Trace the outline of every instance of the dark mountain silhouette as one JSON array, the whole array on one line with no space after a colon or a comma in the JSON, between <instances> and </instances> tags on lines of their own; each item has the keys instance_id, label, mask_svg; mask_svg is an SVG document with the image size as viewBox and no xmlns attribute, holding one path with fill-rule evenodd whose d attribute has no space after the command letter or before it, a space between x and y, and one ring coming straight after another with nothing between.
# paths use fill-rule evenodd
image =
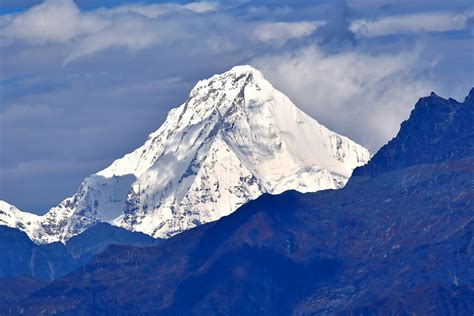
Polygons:
<instances>
[{"instance_id":1,"label":"dark mountain silhouette","mask_svg":"<svg viewBox=\"0 0 474 316\"><path fill-rule=\"evenodd\" d=\"M5 277L12 278L20 276L31 277L39 280L50 281L63 276L70 272L75 270L84 264L90 262L95 255L101 252L108 246L113 244L124 245L147 246L155 245L160 241L142 233L132 232L122 228L113 226L106 223L100 223L90 228L79 235L72 237L65 245L59 242L48 244L40 245L33 243L25 233L17 229L4 226L0 226L0 278Z\"/></svg>"},{"instance_id":2,"label":"dark mountain silhouette","mask_svg":"<svg viewBox=\"0 0 474 316\"><path fill-rule=\"evenodd\" d=\"M123 228L115 226L102 222L93 226L82 233L71 238L66 243L66 247L71 255L82 264L90 262L95 255L105 250L110 245L121 245L144 246L149 246L158 244L161 240L150 236L140 232L133 232Z\"/></svg>"},{"instance_id":3,"label":"dark mountain silhouette","mask_svg":"<svg viewBox=\"0 0 474 316\"><path fill-rule=\"evenodd\" d=\"M5 277L28 276L39 279L46 280L52 280L76 269L80 266L72 257L65 246L59 242L45 245L38 245L32 242L26 234L18 229L5 226L0 226L0 277Z\"/></svg>"},{"instance_id":4,"label":"dark mountain silhouette","mask_svg":"<svg viewBox=\"0 0 474 316\"><path fill-rule=\"evenodd\" d=\"M77 271L40 289L13 307L5 308L6 313L88 315L130 315L134 314L167 315L302 315L310 314L371 315L472 315L474 311L474 246L472 239L474 224L474 208L473 95L472 91L463 103L432 96L420 100L396 137L379 151L368 165L357 170L345 188L305 194L290 191L276 196L264 195L218 221L204 225L178 235L155 247L137 248L126 246L111 246Z\"/></svg>"}]
</instances>

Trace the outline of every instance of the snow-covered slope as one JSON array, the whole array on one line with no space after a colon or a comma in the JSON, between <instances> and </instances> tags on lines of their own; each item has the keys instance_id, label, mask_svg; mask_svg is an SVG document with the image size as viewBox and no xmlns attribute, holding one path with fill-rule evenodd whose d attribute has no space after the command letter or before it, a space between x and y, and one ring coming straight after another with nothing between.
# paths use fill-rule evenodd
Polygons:
<instances>
[{"instance_id":1,"label":"snow-covered slope","mask_svg":"<svg viewBox=\"0 0 474 316\"><path fill-rule=\"evenodd\" d=\"M46 235L41 226L41 217L37 215L30 213L21 211L14 206L0 199L0 225L8 226L14 228L16 228L25 232L26 232L31 239L37 241L43 240L42 236Z\"/></svg>"},{"instance_id":2,"label":"snow-covered slope","mask_svg":"<svg viewBox=\"0 0 474 316\"><path fill-rule=\"evenodd\" d=\"M149 136L144 145L114 162L107 168L85 179L75 195L65 200L39 219L41 233L29 233L30 237L41 243L67 239L99 221L106 221L133 231L140 231L155 237L168 237L197 225L218 219L229 214L248 201L266 192L275 194L291 189L303 192L342 187L355 167L365 164L370 158L369 151L345 137L332 132L301 111L283 94L272 87L259 71L249 66L238 66L225 73L197 83L184 104L170 111L164 124Z\"/></svg>"}]
</instances>

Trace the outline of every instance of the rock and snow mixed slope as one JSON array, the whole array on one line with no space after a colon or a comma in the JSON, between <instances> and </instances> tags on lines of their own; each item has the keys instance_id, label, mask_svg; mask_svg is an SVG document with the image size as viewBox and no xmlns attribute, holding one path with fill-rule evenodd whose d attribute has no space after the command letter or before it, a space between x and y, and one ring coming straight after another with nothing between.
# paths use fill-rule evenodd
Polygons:
<instances>
[{"instance_id":1,"label":"rock and snow mixed slope","mask_svg":"<svg viewBox=\"0 0 474 316\"><path fill-rule=\"evenodd\" d=\"M18 229L27 233L30 238L38 241L42 240L45 233L41 225L41 221L42 217L31 213L21 211L14 206L4 201L0 200L0 226L6 226Z\"/></svg>"},{"instance_id":2,"label":"rock and snow mixed slope","mask_svg":"<svg viewBox=\"0 0 474 316\"><path fill-rule=\"evenodd\" d=\"M290 189L306 192L339 188L343 186L355 167L365 164L371 158L368 150L347 138L329 130L301 111L283 94L272 87L259 71L249 66L236 66L229 71L197 83L184 104L170 111L164 124L149 136L144 145L114 162L107 168L85 179L76 194L66 199L47 213L25 229L17 225L38 243L64 241L100 221L104 221L135 231L140 231L155 237L168 237L203 223L213 221L231 213L241 205L265 193L277 194Z\"/></svg>"}]
</instances>

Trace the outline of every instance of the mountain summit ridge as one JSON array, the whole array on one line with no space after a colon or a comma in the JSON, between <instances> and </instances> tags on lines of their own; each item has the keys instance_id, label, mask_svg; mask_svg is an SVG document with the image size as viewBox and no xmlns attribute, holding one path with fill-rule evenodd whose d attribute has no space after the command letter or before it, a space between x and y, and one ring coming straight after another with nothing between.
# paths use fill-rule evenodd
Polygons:
<instances>
[{"instance_id":1,"label":"mountain summit ridge","mask_svg":"<svg viewBox=\"0 0 474 316\"><path fill-rule=\"evenodd\" d=\"M31 238L40 243L66 240L98 222L104 221L134 231L139 231L155 237L166 238L203 223L213 221L231 213L241 205L265 193L277 194L290 189L306 192L339 188L344 185L355 167L365 164L371 158L368 150L347 138L331 131L297 108L288 97L274 88L257 69L247 66L237 66L226 72L198 82L182 105L169 111L167 118L160 128L149 135L144 145L115 161L108 167L85 179L75 194L54 207L40 219L40 229L28 233Z\"/></svg>"}]
</instances>

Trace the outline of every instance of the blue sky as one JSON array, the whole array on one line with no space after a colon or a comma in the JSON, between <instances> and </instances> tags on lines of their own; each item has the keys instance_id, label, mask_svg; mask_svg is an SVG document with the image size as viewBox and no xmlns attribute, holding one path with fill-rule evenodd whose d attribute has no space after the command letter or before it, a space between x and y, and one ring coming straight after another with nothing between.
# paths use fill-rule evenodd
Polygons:
<instances>
[{"instance_id":1,"label":"blue sky","mask_svg":"<svg viewBox=\"0 0 474 316\"><path fill-rule=\"evenodd\" d=\"M82 180L143 143L148 134L159 127L169 109L182 103L197 80L222 72L238 64L250 64L260 69L269 81L286 94L303 110L328 127L351 138L375 151L395 134L401 121L406 118L417 99L433 91L442 96L463 99L474 82L474 9L472 1L371 0L345 1L217 1L207 2L167 1L81 0L3 0L0 4L0 197L24 210L42 213L74 193Z\"/></svg>"}]
</instances>

